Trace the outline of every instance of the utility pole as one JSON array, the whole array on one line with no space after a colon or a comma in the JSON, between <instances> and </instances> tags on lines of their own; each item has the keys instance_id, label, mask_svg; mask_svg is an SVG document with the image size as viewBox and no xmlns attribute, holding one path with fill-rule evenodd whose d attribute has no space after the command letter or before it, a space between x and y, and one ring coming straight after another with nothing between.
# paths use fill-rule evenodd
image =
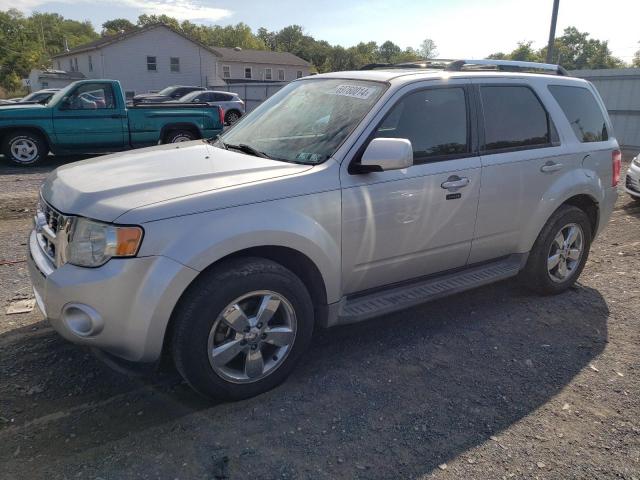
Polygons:
<instances>
[{"instance_id":1,"label":"utility pole","mask_svg":"<svg viewBox=\"0 0 640 480\"><path fill-rule=\"evenodd\" d=\"M558 11L559 7L559 0L554 0L553 7L551 22L548 44L547 50L546 61L548 63L552 63L553 53L553 48L554 44L556 27Z\"/></svg>"}]
</instances>

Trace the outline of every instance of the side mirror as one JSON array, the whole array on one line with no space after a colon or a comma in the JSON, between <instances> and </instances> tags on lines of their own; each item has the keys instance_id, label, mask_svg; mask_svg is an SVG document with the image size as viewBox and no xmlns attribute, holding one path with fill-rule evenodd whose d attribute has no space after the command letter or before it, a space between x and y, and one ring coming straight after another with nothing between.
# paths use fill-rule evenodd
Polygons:
<instances>
[{"instance_id":1,"label":"side mirror","mask_svg":"<svg viewBox=\"0 0 640 480\"><path fill-rule=\"evenodd\" d=\"M413 151L411 142L407 139L395 138L375 138L370 142L362 156L360 163L353 166L356 173L365 173L404 169L413 165Z\"/></svg>"},{"instance_id":2,"label":"side mirror","mask_svg":"<svg viewBox=\"0 0 640 480\"><path fill-rule=\"evenodd\" d=\"M60 105L59 109L62 110L66 110L70 109L71 105L70 97L68 96L64 97L63 97L59 105Z\"/></svg>"}]
</instances>

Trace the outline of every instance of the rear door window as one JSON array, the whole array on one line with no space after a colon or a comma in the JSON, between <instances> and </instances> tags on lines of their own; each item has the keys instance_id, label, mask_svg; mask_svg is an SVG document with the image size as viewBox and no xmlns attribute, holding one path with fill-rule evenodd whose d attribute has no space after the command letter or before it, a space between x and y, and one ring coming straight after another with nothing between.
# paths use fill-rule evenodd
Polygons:
<instances>
[{"instance_id":1,"label":"rear door window","mask_svg":"<svg viewBox=\"0 0 640 480\"><path fill-rule=\"evenodd\" d=\"M376 131L375 138L405 138L411 141L413 149L415 163L422 163L436 160L440 157L447 157L451 155L464 155L470 151L469 145L467 105L465 91L460 87L426 89L412 93L399 100L386 117Z\"/></svg>"},{"instance_id":2,"label":"rear door window","mask_svg":"<svg viewBox=\"0 0 640 480\"><path fill-rule=\"evenodd\" d=\"M580 87L549 85L549 90L560 106L579 141L584 142L595 142L608 140L609 136L606 121L602 111L591 92L585 88Z\"/></svg>"},{"instance_id":3,"label":"rear door window","mask_svg":"<svg viewBox=\"0 0 640 480\"><path fill-rule=\"evenodd\" d=\"M483 110L485 142L484 151L491 151L525 149L551 145L550 124L548 115L538 98L529 87L514 85L482 85L480 91Z\"/></svg>"}]
</instances>

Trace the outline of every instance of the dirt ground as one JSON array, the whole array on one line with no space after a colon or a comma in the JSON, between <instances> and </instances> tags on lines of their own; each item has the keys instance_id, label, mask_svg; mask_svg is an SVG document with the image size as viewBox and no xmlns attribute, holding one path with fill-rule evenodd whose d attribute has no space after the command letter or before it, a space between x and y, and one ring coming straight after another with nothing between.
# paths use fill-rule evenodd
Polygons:
<instances>
[{"instance_id":1,"label":"dirt ground","mask_svg":"<svg viewBox=\"0 0 640 480\"><path fill-rule=\"evenodd\" d=\"M237 403L213 404L197 396L172 373L145 377L127 377L106 367L87 350L62 340L36 312L6 315L9 303L32 296L25 264L25 245L38 186L50 168L24 171L1 166L0 171L0 479L241 479L248 478L271 479L399 479L640 479L640 206L622 194L610 224L594 245L588 264L575 289L556 297L535 297L510 280L362 324L318 332L305 360L282 386L262 396Z\"/></svg>"}]
</instances>

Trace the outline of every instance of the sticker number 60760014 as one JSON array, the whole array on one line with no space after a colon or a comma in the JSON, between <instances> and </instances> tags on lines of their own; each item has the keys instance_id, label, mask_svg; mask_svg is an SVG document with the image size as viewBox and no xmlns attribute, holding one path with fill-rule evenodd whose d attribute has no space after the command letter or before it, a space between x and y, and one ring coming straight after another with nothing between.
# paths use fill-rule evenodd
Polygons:
<instances>
[{"instance_id":1,"label":"sticker number 60760014","mask_svg":"<svg viewBox=\"0 0 640 480\"><path fill-rule=\"evenodd\" d=\"M369 87L364 86L352 85L340 85L336 87L335 95L337 95L365 99L369 98L374 91L374 89Z\"/></svg>"}]
</instances>

